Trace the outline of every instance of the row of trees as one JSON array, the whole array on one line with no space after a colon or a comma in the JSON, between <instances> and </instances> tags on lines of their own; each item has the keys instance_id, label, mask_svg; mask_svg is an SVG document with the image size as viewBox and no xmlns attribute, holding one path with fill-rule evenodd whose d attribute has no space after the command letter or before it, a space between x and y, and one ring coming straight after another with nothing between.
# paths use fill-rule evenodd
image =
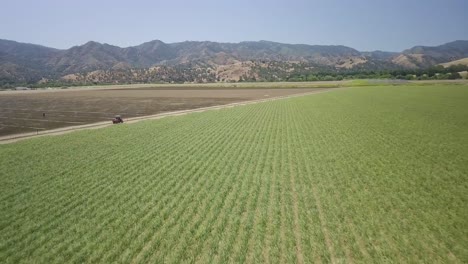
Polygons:
<instances>
[{"instance_id":1,"label":"row of trees","mask_svg":"<svg viewBox=\"0 0 468 264\"><path fill-rule=\"evenodd\" d=\"M287 77L286 81L328 81L348 79L393 79L416 80L438 80L461 79L462 77L458 72L468 71L468 65L453 65L446 68L439 65L425 69L408 69L386 70L377 71L367 70L352 70L354 69L331 71L332 70L307 73L293 73Z\"/></svg>"}]
</instances>

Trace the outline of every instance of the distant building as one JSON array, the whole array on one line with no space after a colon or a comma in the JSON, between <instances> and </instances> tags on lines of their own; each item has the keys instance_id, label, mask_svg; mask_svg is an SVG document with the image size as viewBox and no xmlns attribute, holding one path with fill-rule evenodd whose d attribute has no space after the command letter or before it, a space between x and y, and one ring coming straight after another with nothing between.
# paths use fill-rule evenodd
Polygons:
<instances>
[{"instance_id":1,"label":"distant building","mask_svg":"<svg viewBox=\"0 0 468 264\"><path fill-rule=\"evenodd\" d=\"M15 87L15 90L31 90L31 88L25 87Z\"/></svg>"}]
</instances>

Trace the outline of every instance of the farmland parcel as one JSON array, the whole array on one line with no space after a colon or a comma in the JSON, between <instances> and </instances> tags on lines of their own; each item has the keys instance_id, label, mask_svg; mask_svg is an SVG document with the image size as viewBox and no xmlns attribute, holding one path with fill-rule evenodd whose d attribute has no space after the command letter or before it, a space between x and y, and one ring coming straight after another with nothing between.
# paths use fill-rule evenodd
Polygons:
<instances>
[{"instance_id":1,"label":"farmland parcel","mask_svg":"<svg viewBox=\"0 0 468 264\"><path fill-rule=\"evenodd\" d=\"M30 262L51 263L77 262L179 263L184 261L206 263L245 262L307 263L316 262L429 262L468 263L468 90L466 86L435 86L423 87L376 87L352 88L313 95L113 127L97 130L82 131L55 137L43 137L0 146L0 263Z\"/></svg>"},{"instance_id":2,"label":"farmland parcel","mask_svg":"<svg viewBox=\"0 0 468 264\"><path fill-rule=\"evenodd\" d=\"M239 89L181 86L183 87L159 87L116 89L88 89L17 92L0 92L0 137L21 133L33 132L42 133L48 130L59 128L84 125L104 121L110 121L117 113L125 118L139 117L168 112L220 105L238 102L315 92L319 92L326 89L321 88L311 89L304 88L276 89Z\"/></svg>"}]
</instances>

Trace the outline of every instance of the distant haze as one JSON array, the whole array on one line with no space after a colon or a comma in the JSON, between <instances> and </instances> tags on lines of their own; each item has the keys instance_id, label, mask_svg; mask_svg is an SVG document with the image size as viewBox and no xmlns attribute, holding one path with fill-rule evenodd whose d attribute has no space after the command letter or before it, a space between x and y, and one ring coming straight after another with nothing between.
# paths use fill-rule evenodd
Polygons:
<instances>
[{"instance_id":1,"label":"distant haze","mask_svg":"<svg viewBox=\"0 0 468 264\"><path fill-rule=\"evenodd\" d=\"M417 1L397 0L389 1L379 0L329 1L301 0L275 1L271 0L244 0L230 1L208 0L195 1L109 0L96 1L86 0L74 1L52 0L6 0L1 3L2 13L0 20L0 39L9 39L63 49L92 40L124 47L136 45L154 39L159 39L168 43L189 40L227 42L266 40L288 43L297 43L327 45L346 45L362 51L373 50L398 51L417 45L433 46L459 39L468 39L468 0L431 0Z\"/></svg>"}]
</instances>

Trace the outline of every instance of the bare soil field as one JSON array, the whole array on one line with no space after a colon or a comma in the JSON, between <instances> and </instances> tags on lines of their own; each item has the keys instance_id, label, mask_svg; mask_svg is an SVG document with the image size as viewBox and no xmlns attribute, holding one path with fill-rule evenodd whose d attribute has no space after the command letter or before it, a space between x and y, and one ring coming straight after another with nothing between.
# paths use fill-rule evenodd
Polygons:
<instances>
[{"instance_id":1,"label":"bare soil field","mask_svg":"<svg viewBox=\"0 0 468 264\"><path fill-rule=\"evenodd\" d=\"M28 91L5 93L0 93L0 137L22 133L33 132L41 133L42 131L64 127L81 125L110 120L118 114L125 118L137 117L175 111L192 109L252 100L264 99L325 90L325 88L251 89L247 89L188 87L176 87L172 88L160 87L143 87L140 88L71 90L37 91Z\"/></svg>"}]
</instances>

